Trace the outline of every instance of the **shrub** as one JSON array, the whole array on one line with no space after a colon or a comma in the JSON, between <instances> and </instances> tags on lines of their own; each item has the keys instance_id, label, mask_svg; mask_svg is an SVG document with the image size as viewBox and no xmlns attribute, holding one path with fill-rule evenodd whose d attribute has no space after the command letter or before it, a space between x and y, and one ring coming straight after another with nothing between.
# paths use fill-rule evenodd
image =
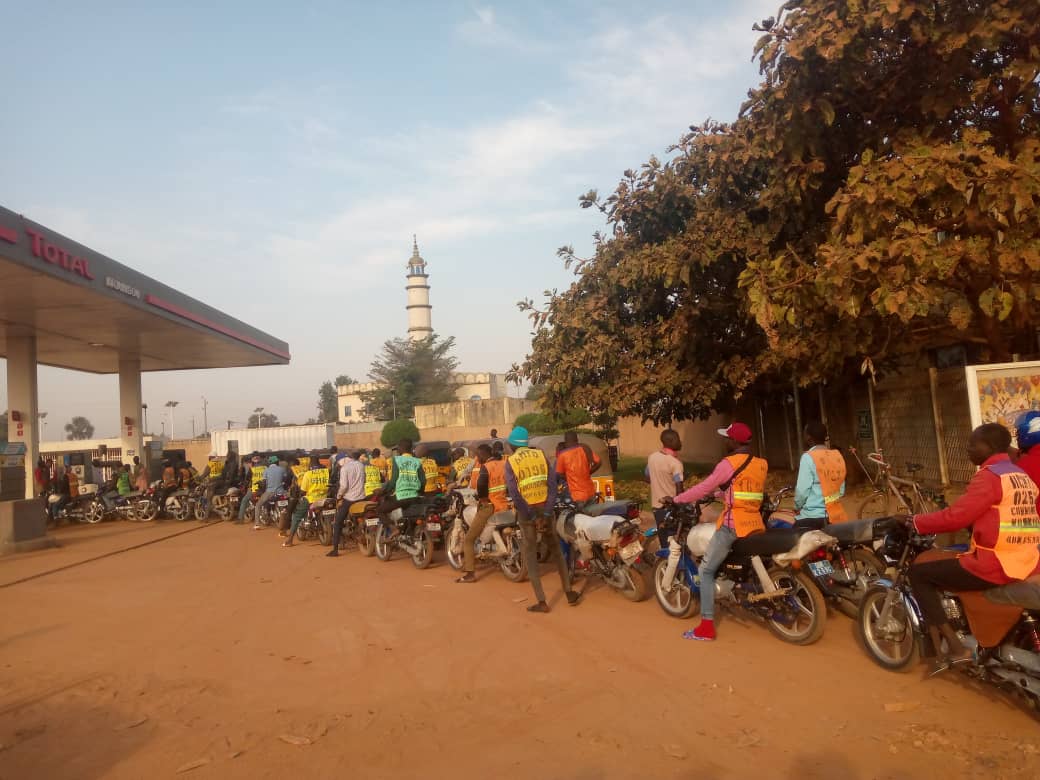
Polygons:
<instances>
[{"instance_id":1,"label":"shrub","mask_svg":"<svg viewBox=\"0 0 1040 780\"><path fill-rule=\"evenodd\" d=\"M397 445L400 440L405 438L411 439L413 443L420 441L420 433L413 421L409 419L398 419L389 422L384 426L381 433L380 440L384 447L390 448Z\"/></svg>"}]
</instances>

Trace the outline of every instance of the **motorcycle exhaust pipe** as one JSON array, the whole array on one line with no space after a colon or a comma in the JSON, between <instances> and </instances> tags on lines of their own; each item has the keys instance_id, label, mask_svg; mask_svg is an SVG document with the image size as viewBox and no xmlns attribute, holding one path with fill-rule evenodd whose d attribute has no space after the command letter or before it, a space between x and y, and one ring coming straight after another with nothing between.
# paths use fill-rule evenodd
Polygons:
<instances>
[{"instance_id":1,"label":"motorcycle exhaust pipe","mask_svg":"<svg viewBox=\"0 0 1040 780\"><path fill-rule=\"evenodd\" d=\"M764 593L771 594L777 591L776 586L767 572L760 556L756 555L752 557L752 565L762 587Z\"/></svg>"},{"instance_id":2,"label":"motorcycle exhaust pipe","mask_svg":"<svg viewBox=\"0 0 1040 780\"><path fill-rule=\"evenodd\" d=\"M509 549L499 531L496 528L493 532L493 537L496 547L496 551L492 557L499 558L507 557L509 553Z\"/></svg>"},{"instance_id":3,"label":"motorcycle exhaust pipe","mask_svg":"<svg viewBox=\"0 0 1040 780\"><path fill-rule=\"evenodd\" d=\"M663 582L667 584L672 582L676 572L682 553L682 546L674 537L669 540L669 554Z\"/></svg>"}]
</instances>

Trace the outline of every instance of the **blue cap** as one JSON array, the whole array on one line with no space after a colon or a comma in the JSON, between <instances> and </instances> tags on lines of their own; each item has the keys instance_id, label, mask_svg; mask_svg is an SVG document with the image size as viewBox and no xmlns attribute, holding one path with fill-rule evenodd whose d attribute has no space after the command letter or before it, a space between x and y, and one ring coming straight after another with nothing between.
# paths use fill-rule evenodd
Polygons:
<instances>
[{"instance_id":1,"label":"blue cap","mask_svg":"<svg viewBox=\"0 0 1040 780\"><path fill-rule=\"evenodd\" d=\"M1016 433L1018 446L1020 450L1025 451L1040 443L1040 411L1032 410L1024 413L1019 416L1016 422Z\"/></svg>"},{"instance_id":2,"label":"blue cap","mask_svg":"<svg viewBox=\"0 0 1040 780\"><path fill-rule=\"evenodd\" d=\"M527 428L520 426L516 426L511 432L508 437L507 441L515 447L524 447L528 446L529 440L529 434Z\"/></svg>"}]
</instances>

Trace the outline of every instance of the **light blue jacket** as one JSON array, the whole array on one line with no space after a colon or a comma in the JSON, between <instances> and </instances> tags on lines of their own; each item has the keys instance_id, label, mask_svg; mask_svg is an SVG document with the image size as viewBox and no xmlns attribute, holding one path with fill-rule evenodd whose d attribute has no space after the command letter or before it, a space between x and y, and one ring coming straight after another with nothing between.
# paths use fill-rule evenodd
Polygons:
<instances>
[{"instance_id":1,"label":"light blue jacket","mask_svg":"<svg viewBox=\"0 0 1040 780\"><path fill-rule=\"evenodd\" d=\"M794 502L797 513L797 519L805 519L810 518L819 519L827 517L826 507L815 463L808 451L801 456L795 492ZM845 493L845 483L843 481L839 492L842 497Z\"/></svg>"}]
</instances>

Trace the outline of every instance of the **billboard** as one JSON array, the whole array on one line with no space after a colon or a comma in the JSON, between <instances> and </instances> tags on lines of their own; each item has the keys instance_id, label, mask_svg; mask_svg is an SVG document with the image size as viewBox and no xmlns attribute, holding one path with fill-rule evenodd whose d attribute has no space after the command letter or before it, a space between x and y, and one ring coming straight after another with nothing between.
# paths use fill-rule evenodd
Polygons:
<instances>
[{"instance_id":1,"label":"billboard","mask_svg":"<svg viewBox=\"0 0 1040 780\"><path fill-rule=\"evenodd\" d=\"M1040 361L1021 362L970 366L965 367L972 427L995 421L1008 427L1014 438L1014 426L1019 415L1028 410L1040 410Z\"/></svg>"}]
</instances>

